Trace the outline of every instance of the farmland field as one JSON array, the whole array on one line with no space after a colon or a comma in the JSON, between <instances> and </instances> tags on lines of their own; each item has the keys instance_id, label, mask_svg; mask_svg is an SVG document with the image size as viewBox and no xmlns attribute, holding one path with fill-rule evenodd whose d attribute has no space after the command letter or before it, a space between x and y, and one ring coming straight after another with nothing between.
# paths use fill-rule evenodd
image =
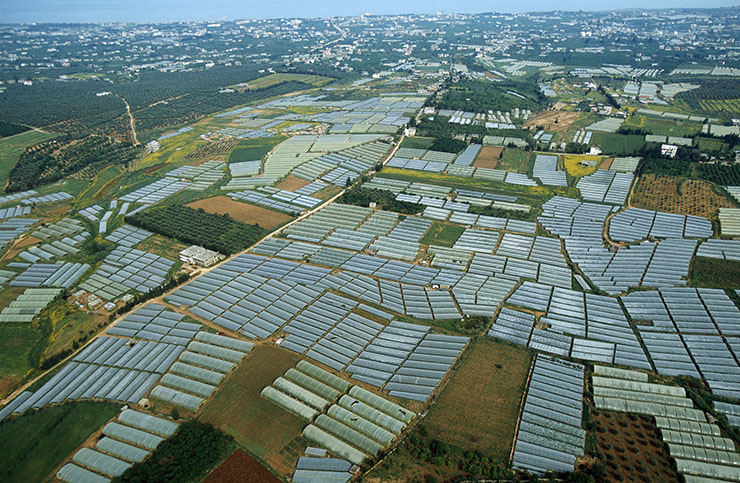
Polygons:
<instances>
[{"instance_id":1,"label":"farmland field","mask_svg":"<svg viewBox=\"0 0 740 483\"><path fill-rule=\"evenodd\" d=\"M264 89L287 82L299 82L317 87L325 85L334 80L333 78L316 75L304 74L282 73L276 73L255 79L246 83L246 90L255 90ZM242 86L234 86L238 88Z\"/></svg>"},{"instance_id":2,"label":"farmland field","mask_svg":"<svg viewBox=\"0 0 740 483\"><path fill-rule=\"evenodd\" d=\"M39 341L41 337L38 331L27 324L17 324L5 323L0 328L0 398L13 390L29 370L33 369L30 360L30 356L34 347Z\"/></svg>"},{"instance_id":3,"label":"farmland field","mask_svg":"<svg viewBox=\"0 0 740 483\"><path fill-rule=\"evenodd\" d=\"M401 144L401 148L408 148L429 149L434 142L434 138L428 137L406 137Z\"/></svg>"},{"instance_id":4,"label":"farmland field","mask_svg":"<svg viewBox=\"0 0 740 483\"><path fill-rule=\"evenodd\" d=\"M680 177L649 174L644 174L640 179L631 201L633 206L643 208L661 211L665 211L682 214L709 217L716 215L720 207L734 207L733 203L725 196L715 192L712 184L706 181L691 179L685 179Z\"/></svg>"},{"instance_id":5,"label":"farmland field","mask_svg":"<svg viewBox=\"0 0 740 483\"><path fill-rule=\"evenodd\" d=\"M607 477L602 481L613 482L626 480L631 481L680 481L680 477L676 473L670 460L664 455L664 444L651 417L630 415L623 413L593 410L592 415L597 428L596 434L598 457L602 464L606 467Z\"/></svg>"},{"instance_id":6,"label":"farmland field","mask_svg":"<svg viewBox=\"0 0 740 483\"><path fill-rule=\"evenodd\" d=\"M565 196L577 196L574 189L554 191L550 188L541 186L531 187L508 184L503 182L481 178L475 178L455 176L444 174L394 168L385 168L377 177L396 179L405 181L418 182L440 185L456 189L482 190L498 194L513 195L517 197L517 202L531 205L536 208L546 201L556 192Z\"/></svg>"},{"instance_id":7,"label":"farmland field","mask_svg":"<svg viewBox=\"0 0 740 483\"><path fill-rule=\"evenodd\" d=\"M261 464L254 458L241 449L237 449L222 463L211 473L205 478L204 483L231 483L236 481L243 482L265 483L272 482L279 482L280 480L271 473Z\"/></svg>"},{"instance_id":8,"label":"farmland field","mask_svg":"<svg viewBox=\"0 0 740 483\"><path fill-rule=\"evenodd\" d=\"M309 184L309 181L296 177L292 175L288 175L285 179L275 186L277 189L281 189L289 191L294 191L300 188Z\"/></svg>"},{"instance_id":9,"label":"farmland field","mask_svg":"<svg viewBox=\"0 0 740 483\"><path fill-rule=\"evenodd\" d=\"M293 471L295 461L286 459L279 452L301 434L306 422L261 397L260 392L288 369L293 368L300 358L297 354L269 344L255 346L250 355L228 379L203 410L200 416L201 421L210 423L233 436L237 443L268 464L281 474L287 474Z\"/></svg>"},{"instance_id":10,"label":"farmland field","mask_svg":"<svg viewBox=\"0 0 740 483\"><path fill-rule=\"evenodd\" d=\"M581 177L589 175L595 172L598 168L603 157L591 155L564 155L564 164L567 174L573 177ZM588 166L580 164L582 161L593 161L595 162L594 166Z\"/></svg>"},{"instance_id":11,"label":"farmland field","mask_svg":"<svg viewBox=\"0 0 740 483\"><path fill-rule=\"evenodd\" d=\"M702 257L696 257L691 261L689 276L689 285L703 287L733 289L740 289L740 261L732 260L726 260Z\"/></svg>"},{"instance_id":12,"label":"farmland field","mask_svg":"<svg viewBox=\"0 0 740 483\"><path fill-rule=\"evenodd\" d=\"M267 234L266 230L260 226L243 223L235 220L227 215L218 215L209 213L204 210L196 209L185 206L171 204L160 208L151 209L126 217L126 221L135 226L176 239L187 244L195 244L221 253L225 255L229 255L247 248Z\"/></svg>"},{"instance_id":13,"label":"farmland field","mask_svg":"<svg viewBox=\"0 0 740 483\"><path fill-rule=\"evenodd\" d=\"M500 146L483 146L479 152L477 157L473 164L474 167L478 167L494 169L496 168L502 155L504 148Z\"/></svg>"},{"instance_id":14,"label":"farmland field","mask_svg":"<svg viewBox=\"0 0 740 483\"><path fill-rule=\"evenodd\" d=\"M16 161L26 148L40 142L53 138L57 135L38 131L28 131L9 137L0 139L0 186L5 187L7 183L8 176Z\"/></svg>"},{"instance_id":15,"label":"farmland field","mask_svg":"<svg viewBox=\"0 0 740 483\"><path fill-rule=\"evenodd\" d=\"M520 173L528 173L530 165L531 156L529 152L516 149L506 148L501 157L496 168L508 171Z\"/></svg>"},{"instance_id":16,"label":"farmland field","mask_svg":"<svg viewBox=\"0 0 740 483\"><path fill-rule=\"evenodd\" d=\"M119 412L120 404L93 402L75 402L34 411L17 418L8 420L0 424L0 438L3 442L4 450L0 456L0 480L7 482L17 482L42 481L93 433Z\"/></svg>"},{"instance_id":17,"label":"farmland field","mask_svg":"<svg viewBox=\"0 0 740 483\"><path fill-rule=\"evenodd\" d=\"M740 113L740 99L703 99L698 101L700 108L705 111L727 114L735 114Z\"/></svg>"},{"instance_id":18,"label":"farmland field","mask_svg":"<svg viewBox=\"0 0 740 483\"><path fill-rule=\"evenodd\" d=\"M533 353L523 348L483 338L473 340L454 369L450 380L428 412L424 422L430 436L463 449L475 450L503 461L507 461L513 439L522 395L527 379Z\"/></svg>"},{"instance_id":19,"label":"farmland field","mask_svg":"<svg viewBox=\"0 0 740 483\"><path fill-rule=\"evenodd\" d=\"M262 207L233 200L227 196L220 196L199 200L185 205L194 209L202 209L208 213L217 214L226 214L235 220L243 223L260 225L258 226L270 230L291 220L292 216Z\"/></svg>"},{"instance_id":20,"label":"farmland field","mask_svg":"<svg viewBox=\"0 0 740 483\"><path fill-rule=\"evenodd\" d=\"M453 246L457 240L464 231L464 228L454 225L434 222L424 236L421 239L419 243L429 245L439 245L449 247Z\"/></svg>"},{"instance_id":21,"label":"farmland field","mask_svg":"<svg viewBox=\"0 0 740 483\"><path fill-rule=\"evenodd\" d=\"M594 132L591 141L591 145L597 145L602 147L604 153L609 154L621 155L626 154L631 154L635 152L644 145L644 136L640 135L626 135L611 133Z\"/></svg>"},{"instance_id":22,"label":"farmland field","mask_svg":"<svg viewBox=\"0 0 740 483\"><path fill-rule=\"evenodd\" d=\"M248 139L240 141L235 150L229 155L229 162L233 163L238 162L258 160L262 159L265 155L271 151L273 147L283 141L286 138L282 136L277 136L272 138L266 138Z\"/></svg>"},{"instance_id":23,"label":"farmland field","mask_svg":"<svg viewBox=\"0 0 740 483\"><path fill-rule=\"evenodd\" d=\"M539 126L543 127L545 130L558 132L567 131L572 124L577 121L581 113L573 111L569 112L552 110L547 110L539 113L533 118L529 119L524 125L524 127L531 128L535 128Z\"/></svg>"},{"instance_id":24,"label":"farmland field","mask_svg":"<svg viewBox=\"0 0 740 483\"><path fill-rule=\"evenodd\" d=\"M668 136L691 137L698 133L701 129L701 124L693 122L664 119L648 116L635 115L626 119L623 126L627 128L642 129L651 134Z\"/></svg>"}]
</instances>

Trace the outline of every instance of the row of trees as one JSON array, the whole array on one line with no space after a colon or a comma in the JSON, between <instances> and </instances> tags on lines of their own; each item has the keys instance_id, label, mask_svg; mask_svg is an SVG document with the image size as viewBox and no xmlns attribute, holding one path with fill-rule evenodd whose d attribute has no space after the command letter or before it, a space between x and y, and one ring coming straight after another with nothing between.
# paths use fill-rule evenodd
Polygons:
<instances>
[{"instance_id":1,"label":"row of trees","mask_svg":"<svg viewBox=\"0 0 740 483\"><path fill-rule=\"evenodd\" d=\"M193 209L186 206L171 205L137 213L133 216L126 217L126 221L135 226L179 240L185 243L198 245L228 255L244 250L264 237L269 232L258 225L251 225L237 221L226 215L208 213L201 209Z\"/></svg>"}]
</instances>

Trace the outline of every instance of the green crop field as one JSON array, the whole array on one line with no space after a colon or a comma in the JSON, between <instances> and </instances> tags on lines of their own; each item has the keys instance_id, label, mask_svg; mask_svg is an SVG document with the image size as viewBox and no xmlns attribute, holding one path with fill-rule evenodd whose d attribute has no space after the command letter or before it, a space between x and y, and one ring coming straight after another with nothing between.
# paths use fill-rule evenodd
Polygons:
<instances>
[{"instance_id":1,"label":"green crop field","mask_svg":"<svg viewBox=\"0 0 740 483\"><path fill-rule=\"evenodd\" d=\"M0 456L0 480L7 483L16 482L43 481L93 433L109 420L116 416L121 406L117 404L94 402L77 402L41 409L0 423L0 438L3 442L3 450Z\"/></svg>"},{"instance_id":2,"label":"green crop field","mask_svg":"<svg viewBox=\"0 0 740 483\"><path fill-rule=\"evenodd\" d=\"M26 373L33 368L30 361L30 356L34 347L42 337L38 331L27 324L15 324L5 323L0 328L0 397L10 392L23 378Z\"/></svg>"},{"instance_id":3,"label":"green crop field","mask_svg":"<svg viewBox=\"0 0 740 483\"><path fill-rule=\"evenodd\" d=\"M601 146L605 154L621 155L635 153L644 143L644 136L640 135L626 135L611 133L594 132L592 139L591 144Z\"/></svg>"},{"instance_id":4,"label":"green crop field","mask_svg":"<svg viewBox=\"0 0 740 483\"><path fill-rule=\"evenodd\" d=\"M740 289L740 261L718 259L702 257L695 257L692 262L689 277L689 285L693 286L704 287L728 289Z\"/></svg>"},{"instance_id":5,"label":"green crop field","mask_svg":"<svg viewBox=\"0 0 740 483\"><path fill-rule=\"evenodd\" d=\"M26 148L40 142L53 138L57 134L48 133L37 131L26 131L26 132L2 139L0 139L0 184L5 187L9 173L20 155L24 152Z\"/></svg>"},{"instance_id":6,"label":"green crop field","mask_svg":"<svg viewBox=\"0 0 740 483\"><path fill-rule=\"evenodd\" d=\"M508 148L503 151L502 156L496 167L503 170L520 173L528 173L530 165L531 153L517 149Z\"/></svg>"},{"instance_id":7,"label":"green crop field","mask_svg":"<svg viewBox=\"0 0 740 483\"><path fill-rule=\"evenodd\" d=\"M453 246L464 230L464 228L454 225L436 222L434 222L425 235L421 239L419 243L429 245L437 245L449 247Z\"/></svg>"},{"instance_id":8,"label":"green crop field","mask_svg":"<svg viewBox=\"0 0 740 483\"><path fill-rule=\"evenodd\" d=\"M700 132L701 128L701 124L693 122L662 119L653 117L636 115L628 118L622 126L628 128L643 129L651 134L668 136L691 137Z\"/></svg>"},{"instance_id":9,"label":"green crop field","mask_svg":"<svg viewBox=\"0 0 740 483\"><path fill-rule=\"evenodd\" d=\"M406 137L401 144L401 148L408 148L429 149L434 142L434 138L428 137Z\"/></svg>"},{"instance_id":10,"label":"green crop field","mask_svg":"<svg viewBox=\"0 0 740 483\"><path fill-rule=\"evenodd\" d=\"M278 136L273 138L262 138L243 140L239 143L234 151L229 155L229 162L232 163L247 161L260 160L275 147L274 146L283 141L285 137Z\"/></svg>"}]
</instances>

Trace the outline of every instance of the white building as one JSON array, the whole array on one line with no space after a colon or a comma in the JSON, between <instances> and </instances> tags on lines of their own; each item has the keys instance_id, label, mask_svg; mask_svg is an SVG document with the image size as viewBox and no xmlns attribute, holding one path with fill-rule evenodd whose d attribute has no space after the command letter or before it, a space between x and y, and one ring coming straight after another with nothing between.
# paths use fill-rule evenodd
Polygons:
<instances>
[{"instance_id":1,"label":"white building","mask_svg":"<svg viewBox=\"0 0 740 483\"><path fill-rule=\"evenodd\" d=\"M179 257L182 262L194 265L205 267L215 264L222 259L222 255L217 252L209 250L197 245L193 245L179 252Z\"/></svg>"},{"instance_id":2,"label":"white building","mask_svg":"<svg viewBox=\"0 0 740 483\"><path fill-rule=\"evenodd\" d=\"M661 155L670 157L671 158L675 158L677 154L678 149L677 145L666 144L662 144L661 147Z\"/></svg>"}]
</instances>

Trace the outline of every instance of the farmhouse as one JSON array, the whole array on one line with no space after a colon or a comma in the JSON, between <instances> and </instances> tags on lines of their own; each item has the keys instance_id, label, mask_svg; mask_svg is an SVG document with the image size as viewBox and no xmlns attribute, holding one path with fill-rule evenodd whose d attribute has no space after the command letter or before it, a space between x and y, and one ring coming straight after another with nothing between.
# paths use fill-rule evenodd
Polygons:
<instances>
[{"instance_id":1,"label":"farmhouse","mask_svg":"<svg viewBox=\"0 0 740 483\"><path fill-rule=\"evenodd\" d=\"M179 252L179 257L182 262L205 267L209 266L219 261L223 257L217 252L209 250L197 245L193 245Z\"/></svg>"}]
</instances>

